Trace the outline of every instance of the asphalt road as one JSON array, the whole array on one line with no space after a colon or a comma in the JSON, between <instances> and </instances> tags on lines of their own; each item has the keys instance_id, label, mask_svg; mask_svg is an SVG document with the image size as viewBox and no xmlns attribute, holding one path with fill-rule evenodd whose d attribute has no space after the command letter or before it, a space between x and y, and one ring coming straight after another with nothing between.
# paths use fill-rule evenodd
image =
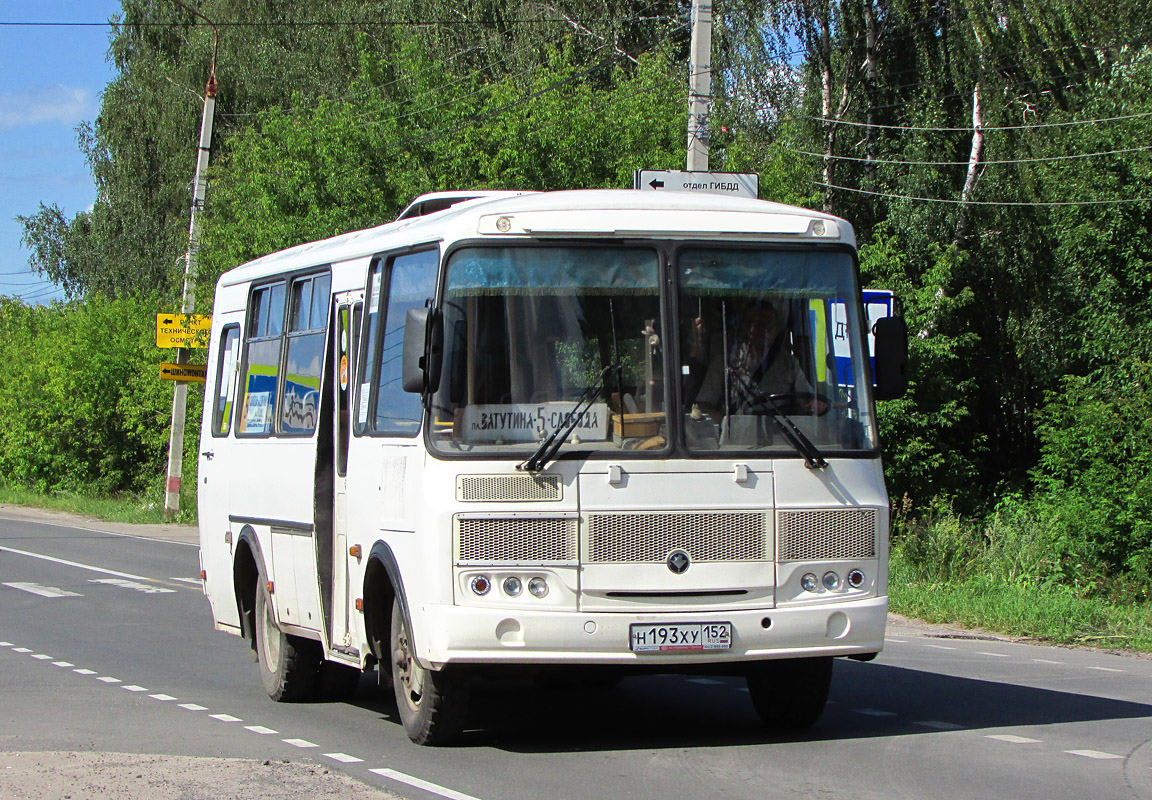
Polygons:
<instances>
[{"instance_id":1,"label":"asphalt road","mask_svg":"<svg viewBox=\"0 0 1152 800\"><path fill-rule=\"evenodd\" d=\"M872 663L837 661L830 704L819 724L797 737L769 733L758 723L741 680L680 676L628 678L610 690L548 689L524 682L488 683L478 688L465 743L449 750L420 748L407 742L389 694L366 675L353 702L278 704L266 698L246 642L213 630L208 605L199 588L194 530L171 527L131 529L152 538L123 534L125 529L0 509L0 752L116 753L284 764L309 768L316 781L329 774L399 796L531 800L550 798L808 797L817 798L1152 798L1152 660L1096 651L1055 648L892 620L886 651ZM143 787L127 785L125 797L147 797Z\"/></svg>"}]
</instances>

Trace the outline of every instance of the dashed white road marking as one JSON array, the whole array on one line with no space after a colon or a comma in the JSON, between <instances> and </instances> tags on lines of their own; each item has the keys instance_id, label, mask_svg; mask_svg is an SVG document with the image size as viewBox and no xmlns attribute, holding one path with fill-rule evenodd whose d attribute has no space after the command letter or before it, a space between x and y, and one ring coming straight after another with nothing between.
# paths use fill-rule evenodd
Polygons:
<instances>
[{"instance_id":1,"label":"dashed white road marking","mask_svg":"<svg viewBox=\"0 0 1152 800\"><path fill-rule=\"evenodd\" d=\"M1099 760L1120 759L1124 758L1124 756L1088 749L1083 750L1068 750L1063 752L1070 754Z\"/></svg>"},{"instance_id":2,"label":"dashed white road marking","mask_svg":"<svg viewBox=\"0 0 1152 800\"><path fill-rule=\"evenodd\" d=\"M145 577L66 560L32 552L17 550L6 546L2 548L3 552L18 554L72 567L128 579L144 581L151 580Z\"/></svg>"},{"instance_id":3,"label":"dashed white road marking","mask_svg":"<svg viewBox=\"0 0 1152 800\"><path fill-rule=\"evenodd\" d=\"M32 651L31 649L22 647L16 647L18 648L13 648L13 652L20 653L31 653Z\"/></svg>"},{"instance_id":4,"label":"dashed white road marking","mask_svg":"<svg viewBox=\"0 0 1152 800\"><path fill-rule=\"evenodd\" d=\"M98 677L99 681L111 684L114 683L121 683L120 679L114 677L108 676Z\"/></svg>"},{"instance_id":5,"label":"dashed white road marking","mask_svg":"<svg viewBox=\"0 0 1152 800\"><path fill-rule=\"evenodd\" d=\"M87 676L88 675L95 675L96 673L95 671L90 669L84 668L78 668L73 671L78 674Z\"/></svg>"},{"instance_id":6,"label":"dashed white road marking","mask_svg":"<svg viewBox=\"0 0 1152 800\"><path fill-rule=\"evenodd\" d=\"M75 666L73 663L65 661L55 661L52 665L62 668L69 668Z\"/></svg>"},{"instance_id":7,"label":"dashed white road marking","mask_svg":"<svg viewBox=\"0 0 1152 800\"><path fill-rule=\"evenodd\" d=\"M1011 657L1008 654L992 652L984 651L976 651L976 654L986 656L1000 658L1007 658Z\"/></svg>"},{"instance_id":8,"label":"dashed white road marking","mask_svg":"<svg viewBox=\"0 0 1152 800\"><path fill-rule=\"evenodd\" d=\"M318 747L319 745L303 739L295 738L282 739L282 741L299 748L311 748Z\"/></svg>"},{"instance_id":9,"label":"dashed white road marking","mask_svg":"<svg viewBox=\"0 0 1152 800\"><path fill-rule=\"evenodd\" d=\"M889 637L885 637L885 642L900 643L907 643L907 640L899 639Z\"/></svg>"},{"instance_id":10,"label":"dashed white road marking","mask_svg":"<svg viewBox=\"0 0 1152 800\"><path fill-rule=\"evenodd\" d=\"M161 593L176 593L175 589L166 588L158 586L120 578L106 578L102 579L92 579L88 582L108 585L112 585L133 590L144 593L156 594Z\"/></svg>"},{"instance_id":11,"label":"dashed white road marking","mask_svg":"<svg viewBox=\"0 0 1152 800\"><path fill-rule=\"evenodd\" d=\"M36 654L31 657L38 660L52 660L54 657L50 655L44 654Z\"/></svg>"},{"instance_id":12,"label":"dashed white road marking","mask_svg":"<svg viewBox=\"0 0 1152 800\"><path fill-rule=\"evenodd\" d=\"M371 769L370 772L446 798L450 800L479 800L474 797L407 774L390 769Z\"/></svg>"},{"instance_id":13,"label":"dashed white road marking","mask_svg":"<svg viewBox=\"0 0 1152 800\"><path fill-rule=\"evenodd\" d=\"M132 692L145 692L150 691L146 688L138 685L125 685L121 687L126 690Z\"/></svg>"},{"instance_id":14,"label":"dashed white road marking","mask_svg":"<svg viewBox=\"0 0 1152 800\"><path fill-rule=\"evenodd\" d=\"M962 730L964 726L954 723L942 721L928 720L914 722L915 725L941 730Z\"/></svg>"},{"instance_id":15,"label":"dashed white road marking","mask_svg":"<svg viewBox=\"0 0 1152 800\"><path fill-rule=\"evenodd\" d=\"M1088 669L1099 671L1117 673L1122 673L1126 670L1097 666L1089 666Z\"/></svg>"},{"instance_id":16,"label":"dashed white road marking","mask_svg":"<svg viewBox=\"0 0 1152 800\"><path fill-rule=\"evenodd\" d=\"M150 698L155 699L162 702L173 701L178 699L170 695L162 693L149 695Z\"/></svg>"},{"instance_id":17,"label":"dashed white road marking","mask_svg":"<svg viewBox=\"0 0 1152 800\"><path fill-rule=\"evenodd\" d=\"M936 644L927 644L924 646L935 649L948 650L956 650L957 648L953 646L940 645Z\"/></svg>"},{"instance_id":18,"label":"dashed white road marking","mask_svg":"<svg viewBox=\"0 0 1152 800\"><path fill-rule=\"evenodd\" d=\"M243 720L228 714L220 713L222 714L216 714L208 715L212 718L222 722L230 723L243 721Z\"/></svg>"},{"instance_id":19,"label":"dashed white road marking","mask_svg":"<svg viewBox=\"0 0 1152 800\"><path fill-rule=\"evenodd\" d=\"M1032 661L1036 663L1043 663L1045 664L1060 665L1064 663L1060 661L1051 660L1047 659L1033 658Z\"/></svg>"},{"instance_id":20,"label":"dashed white road marking","mask_svg":"<svg viewBox=\"0 0 1152 800\"><path fill-rule=\"evenodd\" d=\"M339 762L348 764L355 763L359 763L363 762L363 759L340 752L328 753L322 754L327 758L329 758Z\"/></svg>"},{"instance_id":21,"label":"dashed white road marking","mask_svg":"<svg viewBox=\"0 0 1152 800\"><path fill-rule=\"evenodd\" d=\"M69 597L81 597L82 595L78 593L54 587L43 586L39 584L30 582L6 582L3 585L44 597L52 598Z\"/></svg>"},{"instance_id":22,"label":"dashed white road marking","mask_svg":"<svg viewBox=\"0 0 1152 800\"><path fill-rule=\"evenodd\" d=\"M855 709L855 713L876 717L896 716L896 712L867 708Z\"/></svg>"},{"instance_id":23,"label":"dashed white road marking","mask_svg":"<svg viewBox=\"0 0 1152 800\"><path fill-rule=\"evenodd\" d=\"M718 680L706 678L691 678L686 680L689 682L694 683L702 685L719 685L724 682Z\"/></svg>"},{"instance_id":24,"label":"dashed white road marking","mask_svg":"<svg viewBox=\"0 0 1152 800\"><path fill-rule=\"evenodd\" d=\"M1008 734L999 734L995 735L986 735L985 738L1017 744L1040 743L1041 740L1020 736Z\"/></svg>"},{"instance_id":25,"label":"dashed white road marking","mask_svg":"<svg viewBox=\"0 0 1152 800\"><path fill-rule=\"evenodd\" d=\"M13 643L5 641L0 641L0 647L12 647Z\"/></svg>"},{"instance_id":26,"label":"dashed white road marking","mask_svg":"<svg viewBox=\"0 0 1152 800\"><path fill-rule=\"evenodd\" d=\"M245 729L261 735L270 735L279 733L280 732L260 725L253 725L249 726L245 726Z\"/></svg>"},{"instance_id":27,"label":"dashed white road marking","mask_svg":"<svg viewBox=\"0 0 1152 800\"><path fill-rule=\"evenodd\" d=\"M194 703L184 703L179 705L179 707L191 711L202 711L207 710L207 707Z\"/></svg>"}]
</instances>

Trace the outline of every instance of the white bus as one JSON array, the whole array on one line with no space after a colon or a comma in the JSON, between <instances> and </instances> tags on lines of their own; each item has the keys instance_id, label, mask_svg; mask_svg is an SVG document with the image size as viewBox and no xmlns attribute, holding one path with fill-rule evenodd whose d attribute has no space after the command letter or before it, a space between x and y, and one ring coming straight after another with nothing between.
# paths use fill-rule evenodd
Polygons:
<instances>
[{"instance_id":1,"label":"white bus","mask_svg":"<svg viewBox=\"0 0 1152 800\"><path fill-rule=\"evenodd\" d=\"M745 676L756 711L770 726L807 726L823 712L835 657L871 660L885 644L889 506L882 474L874 401L904 392L907 341L902 319L890 317L866 331L852 227L840 218L768 202L719 196L622 190L438 195L420 198L396 222L271 254L223 274L216 288L199 464L199 517L203 582L217 628L250 639L268 695L284 702L349 687L374 666L392 686L408 737L422 745L449 742L463 730L472 676L513 666L608 678L634 671L699 672Z\"/></svg>"}]
</instances>

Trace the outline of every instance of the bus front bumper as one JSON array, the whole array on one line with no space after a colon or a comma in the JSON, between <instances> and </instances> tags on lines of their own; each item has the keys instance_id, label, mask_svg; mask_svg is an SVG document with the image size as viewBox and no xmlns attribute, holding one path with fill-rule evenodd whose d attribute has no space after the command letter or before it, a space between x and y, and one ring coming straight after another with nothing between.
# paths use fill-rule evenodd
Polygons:
<instances>
[{"instance_id":1,"label":"bus front bumper","mask_svg":"<svg viewBox=\"0 0 1152 800\"><path fill-rule=\"evenodd\" d=\"M583 613L575 611L526 611L438 605L424 605L414 623L418 661L436 670L448 664L491 664L495 663L621 665L726 664L744 661L815 656L864 656L882 651L889 598L881 597L817 606L730 611L641 613ZM632 624L731 623L732 639L730 649L687 652L633 652L629 643Z\"/></svg>"}]
</instances>

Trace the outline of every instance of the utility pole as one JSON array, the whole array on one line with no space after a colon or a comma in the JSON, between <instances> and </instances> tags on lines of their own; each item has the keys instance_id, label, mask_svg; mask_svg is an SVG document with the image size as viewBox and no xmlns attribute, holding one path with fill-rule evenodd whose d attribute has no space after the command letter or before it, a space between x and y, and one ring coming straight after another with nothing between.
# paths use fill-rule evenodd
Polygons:
<instances>
[{"instance_id":1,"label":"utility pole","mask_svg":"<svg viewBox=\"0 0 1152 800\"><path fill-rule=\"evenodd\" d=\"M711 0L693 0L692 5L691 49L689 67L689 110L687 134L687 171L709 171L709 115L711 96L711 43L712 9Z\"/></svg>"},{"instance_id":2,"label":"utility pole","mask_svg":"<svg viewBox=\"0 0 1152 800\"><path fill-rule=\"evenodd\" d=\"M210 74L206 87L195 174L188 243L186 251L181 314L192 314L195 306L195 282L199 241L199 215L204 206L206 191L206 176L209 160L217 85L215 73L216 50L218 43L215 24L205 17L177 0L172 1L208 22L213 27L214 45ZM169 518L179 513L188 383L178 380L174 388L167 474L165 489L164 516ZM177 348L176 362L181 365L188 362L189 348Z\"/></svg>"}]
</instances>

